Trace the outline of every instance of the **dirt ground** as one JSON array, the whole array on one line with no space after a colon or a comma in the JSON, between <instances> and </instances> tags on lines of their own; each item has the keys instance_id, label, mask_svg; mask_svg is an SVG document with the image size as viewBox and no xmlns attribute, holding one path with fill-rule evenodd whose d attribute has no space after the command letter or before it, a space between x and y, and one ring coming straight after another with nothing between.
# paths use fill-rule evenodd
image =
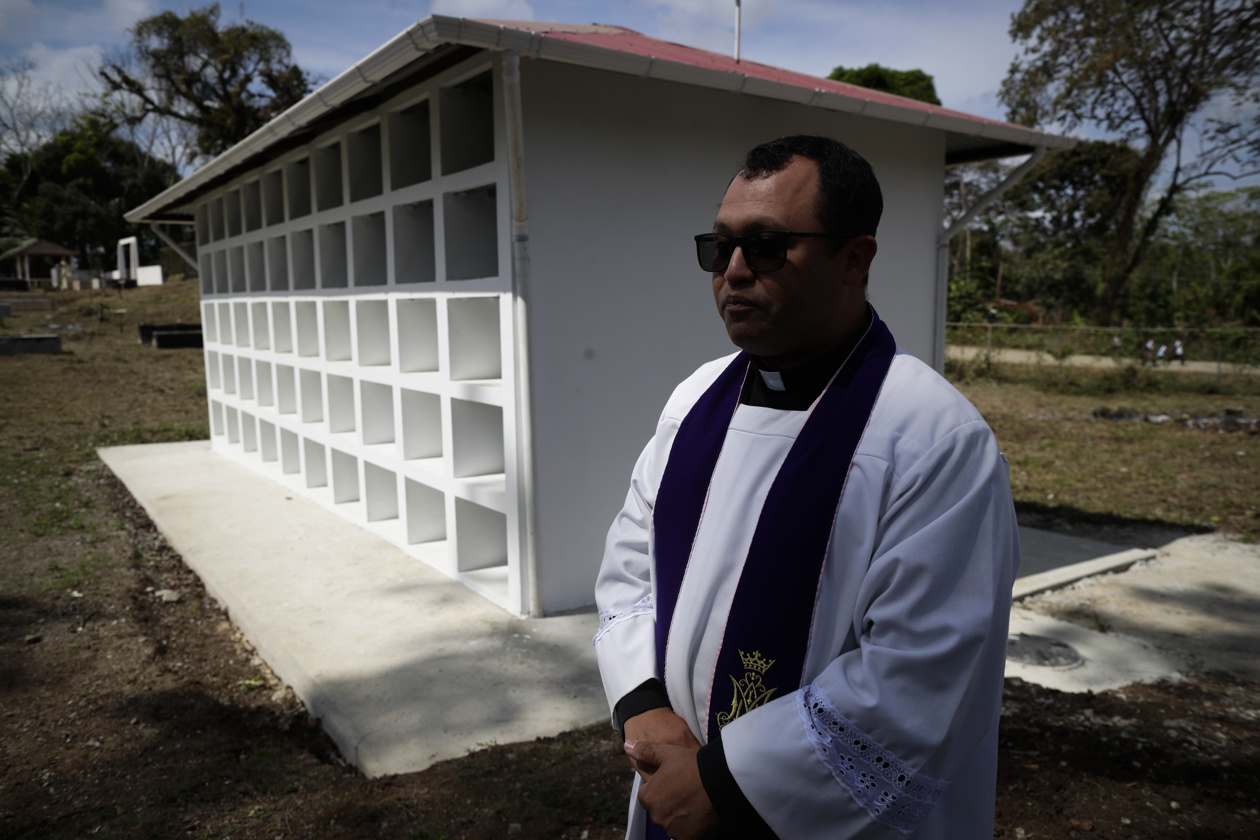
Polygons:
<instances>
[{"instance_id":1,"label":"dirt ground","mask_svg":"<svg viewBox=\"0 0 1260 840\"><path fill-rule=\"evenodd\" d=\"M83 493L125 525L113 538L129 546L130 563L94 579L90 590L53 591L38 599L4 600L2 744L0 835L13 838L96 837L558 837L618 837L630 775L615 739L603 726L524 744L482 746L467 757L404 776L367 781L347 766L290 694L277 684L115 479L101 466L87 466L72 476ZM1137 686L1102 694L1064 694L1008 680L1003 715L996 837L1251 838L1260 808L1260 686L1210 672L1173 684Z\"/></svg>"},{"instance_id":2,"label":"dirt ground","mask_svg":"<svg viewBox=\"0 0 1260 840\"><path fill-rule=\"evenodd\" d=\"M612 838L619 836L630 775L615 738L602 726L523 744L481 745L468 756L414 774L367 781L347 766L290 694L277 684L114 478L102 466L86 466L72 477L88 498L115 513L124 526L113 538L129 546L130 563L94 580L90 595L74 588L19 602L4 598L1 738L4 759L0 782L0 835L13 838L110 837L189 837ZM1133 687L1101 694L1064 694L1010 679L1004 701L996 838L1250 838L1260 812L1260 686L1209 672L1175 683ZM164 600L168 589L180 592L179 601Z\"/></svg>"},{"instance_id":3,"label":"dirt ground","mask_svg":"<svg viewBox=\"0 0 1260 840\"><path fill-rule=\"evenodd\" d=\"M620 838L631 774L611 729L599 726L526 743L470 745L470 755L412 774L369 781L347 765L291 693L279 684L122 487L92 455L92 445L185 437L204 422L204 392L199 392L200 351L171 351L160 370L128 368L135 381L121 386L99 360L139 366L136 344L108 321L97 339L68 342L68 357L46 364L1 362L0 434L0 837L7 838L441 838ZM1099 694L1065 694L1009 679L1005 687L995 838L1252 838L1260 817L1260 686L1221 672L1200 672L1174 683L1135 686ZM1166 538L1171 526L1138 522L1116 526L1136 540ZM1066 520L1044 515L1037 525L1076 527ZM67 393L91 393L88 400L58 402ZM44 402L31 420L31 393ZM132 319L144 298L131 298Z\"/></svg>"}]
</instances>

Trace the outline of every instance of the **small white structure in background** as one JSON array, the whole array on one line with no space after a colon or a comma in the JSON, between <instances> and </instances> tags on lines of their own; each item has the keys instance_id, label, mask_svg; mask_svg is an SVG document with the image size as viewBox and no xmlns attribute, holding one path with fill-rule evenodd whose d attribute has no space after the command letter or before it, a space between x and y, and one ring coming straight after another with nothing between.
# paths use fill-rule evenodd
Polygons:
<instances>
[{"instance_id":1,"label":"small white structure in background","mask_svg":"<svg viewBox=\"0 0 1260 840\"><path fill-rule=\"evenodd\" d=\"M808 132L838 137L869 158L881 179L886 205L870 296L902 346L940 367L944 358L945 274L940 243L944 168L949 164L1070 146L1074 141L881 93L665 42L614 26L481 21L436 16L422 20L214 161L126 216L135 223L196 225L212 447L361 525L518 615L554 612L590 604L606 528L623 501L628 475L672 387L699 364L732 351L712 304L709 277L696 266L692 235L709 230L720 197L747 148L776 136Z\"/></svg>"},{"instance_id":2,"label":"small white structure in background","mask_svg":"<svg viewBox=\"0 0 1260 840\"><path fill-rule=\"evenodd\" d=\"M138 240L136 236L119 239L117 246L117 270L106 273L106 279L126 283L134 281L137 286L161 285L164 279L161 265L139 266Z\"/></svg>"},{"instance_id":3,"label":"small white structure in background","mask_svg":"<svg viewBox=\"0 0 1260 840\"><path fill-rule=\"evenodd\" d=\"M52 260L65 261L72 261L76 255L74 251L58 244L35 238L31 238L24 241L16 247L0 255L0 264L12 258L14 267L14 278L23 281L29 289L48 284L56 288L55 282L59 276L58 268L53 267L48 278L36 276L40 265ZM37 262L32 267L32 257Z\"/></svg>"}]
</instances>

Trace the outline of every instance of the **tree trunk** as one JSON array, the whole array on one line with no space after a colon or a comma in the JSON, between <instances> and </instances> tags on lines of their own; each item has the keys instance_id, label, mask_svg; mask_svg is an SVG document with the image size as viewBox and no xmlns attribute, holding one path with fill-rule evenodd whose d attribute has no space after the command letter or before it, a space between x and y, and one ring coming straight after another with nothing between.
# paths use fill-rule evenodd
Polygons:
<instances>
[{"instance_id":1,"label":"tree trunk","mask_svg":"<svg viewBox=\"0 0 1260 840\"><path fill-rule=\"evenodd\" d=\"M1164 155L1164 148L1151 145L1145 150L1141 161L1132 173L1123 198L1107 259L1102 274L1104 297L1099 315L1101 326L1112 326L1118 302L1132 274L1135 264L1132 258L1134 233L1138 223L1142 202L1150 182L1156 173Z\"/></svg>"}]
</instances>

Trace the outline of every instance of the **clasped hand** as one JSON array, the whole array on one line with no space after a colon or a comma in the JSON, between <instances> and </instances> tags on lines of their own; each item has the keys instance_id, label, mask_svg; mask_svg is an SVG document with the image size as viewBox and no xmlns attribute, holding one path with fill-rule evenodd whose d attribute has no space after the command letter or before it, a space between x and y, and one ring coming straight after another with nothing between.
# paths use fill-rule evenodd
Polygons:
<instances>
[{"instance_id":1,"label":"clasped hand","mask_svg":"<svg viewBox=\"0 0 1260 840\"><path fill-rule=\"evenodd\" d=\"M638 798L655 823L661 826L673 840L703 840L718 835L720 823L700 779L696 755L701 747L684 721L669 709L659 708L638 715L626 722L626 737L625 750L642 781Z\"/></svg>"}]
</instances>

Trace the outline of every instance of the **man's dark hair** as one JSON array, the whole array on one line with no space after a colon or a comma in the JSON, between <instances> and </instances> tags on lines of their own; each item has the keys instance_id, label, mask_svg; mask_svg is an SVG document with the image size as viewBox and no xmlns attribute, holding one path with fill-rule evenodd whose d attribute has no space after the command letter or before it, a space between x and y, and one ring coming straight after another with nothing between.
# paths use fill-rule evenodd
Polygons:
<instances>
[{"instance_id":1,"label":"man's dark hair","mask_svg":"<svg viewBox=\"0 0 1260 840\"><path fill-rule=\"evenodd\" d=\"M750 179L765 177L783 170L795 155L814 161L819 169L819 195L815 209L827 233L842 235L875 235L883 207L881 190L870 164L861 156L843 143L827 137L804 135L792 135L761 144L749 151L738 174Z\"/></svg>"}]
</instances>

